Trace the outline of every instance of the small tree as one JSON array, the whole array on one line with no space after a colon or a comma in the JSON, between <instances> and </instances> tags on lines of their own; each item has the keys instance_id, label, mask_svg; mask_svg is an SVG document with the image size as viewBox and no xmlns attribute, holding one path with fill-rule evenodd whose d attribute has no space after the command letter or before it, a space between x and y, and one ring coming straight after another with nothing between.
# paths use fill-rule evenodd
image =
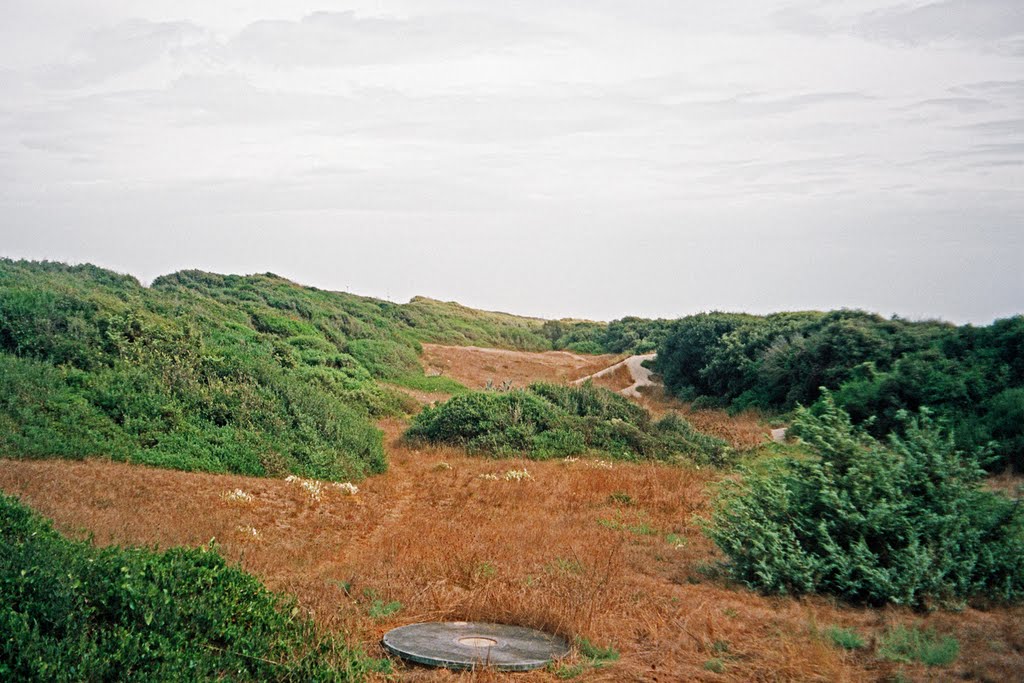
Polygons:
<instances>
[{"instance_id":1,"label":"small tree","mask_svg":"<svg viewBox=\"0 0 1024 683\"><path fill-rule=\"evenodd\" d=\"M745 469L742 481L725 481L705 531L728 556L731 574L747 585L771 593L828 593L854 602L917 605L933 600L945 603L978 595L1009 601L1024 598L1024 522L1018 502L980 488L983 472L976 461L955 450L952 439L935 425L925 410L916 418L904 413L905 436L891 435L886 445L853 428L849 418L826 391L815 412L800 408L792 432L801 438L812 454L806 458L784 457Z\"/></svg>"}]
</instances>

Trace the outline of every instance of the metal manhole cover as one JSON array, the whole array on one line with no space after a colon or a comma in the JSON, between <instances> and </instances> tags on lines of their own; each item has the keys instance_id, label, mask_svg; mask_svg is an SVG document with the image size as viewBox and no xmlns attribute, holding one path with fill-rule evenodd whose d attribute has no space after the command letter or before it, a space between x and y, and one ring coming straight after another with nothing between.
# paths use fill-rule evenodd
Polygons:
<instances>
[{"instance_id":1,"label":"metal manhole cover","mask_svg":"<svg viewBox=\"0 0 1024 683\"><path fill-rule=\"evenodd\" d=\"M404 659L426 665L456 669L469 669L479 666L487 666L506 671L527 671L543 667L553 660L566 656L570 650L569 644L563 639L538 630L517 626L472 622L425 622L395 628L384 635L383 644L388 651Z\"/></svg>"}]
</instances>

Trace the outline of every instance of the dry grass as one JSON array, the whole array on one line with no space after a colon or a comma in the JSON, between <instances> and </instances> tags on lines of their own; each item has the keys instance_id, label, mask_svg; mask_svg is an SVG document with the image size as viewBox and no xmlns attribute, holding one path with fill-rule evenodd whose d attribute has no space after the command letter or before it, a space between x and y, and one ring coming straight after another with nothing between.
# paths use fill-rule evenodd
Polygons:
<instances>
[{"instance_id":1,"label":"dry grass","mask_svg":"<svg viewBox=\"0 0 1024 683\"><path fill-rule=\"evenodd\" d=\"M700 431L721 438L737 449L746 450L762 445L770 440L770 427L756 410L748 410L732 416L724 410L712 409L693 410L690 404L668 395L660 388L646 388L640 401L654 416L659 417L669 412L676 412L685 418Z\"/></svg>"},{"instance_id":2,"label":"dry grass","mask_svg":"<svg viewBox=\"0 0 1024 683\"><path fill-rule=\"evenodd\" d=\"M729 584L708 571L721 557L692 521L707 510L710 487L721 473L656 465L603 465L596 461L540 462L470 458L453 449L411 449L398 439L404 424L391 420L382 425L387 434L391 471L361 483L354 497L327 486L318 502L298 485L278 480L176 472L95 460L86 462L0 460L0 488L20 496L72 535L92 535L100 544L197 545L216 539L223 553L262 578L271 589L291 592L324 628L341 630L380 657L379 637L390 627L427 619L487 620L527 625L616 647L622 659L599 669L587 669L579 680L618 681L882 681L899 670L896 664L879 662L868 652L849 653L834 647L822 633L831 625L854 628L872 642L892 623L921 624L958 636L963 650L957 664L937 672L903 666L903 675L915 680L1019 680L1024 667L1024 608L918 615L906 610L849 608L824 599L766 598ZM491 379L569 381L613 364L619 358L489 351L425 345L426 363L473 387ZM678 409L699 428L745 448L764 442L768 430L754 414L731 417L721 411L691 411L684 405L649 394L643 401L657 413ZM551 672L505 675L488 672L458 673L399 666L402 681L555 681ZM530 479L506 482L505 471L528 469ZM401 610L381 617L381 606L401 602ZM704 668L714 658L725 664L722 674ZM249 501L226 495L237 489L252 495Z\"/></svg>"},{"instance_id":3,"label":"dry grass","mask_svg":"<svg viewBox=\"0 0 1024 683\"><path fill-rule=\"evenodd\" d=\"M618 392L633 385L634 381L628 366L623 365L608 374L597 377L590 380L594 385Z\"/></svg>"},{"instance_id":4,"label":"dry grass","mask_svg":"<svg viewBox=\"0 0 1024 683\"><path fill-rule=\"evenodd\" d=\"M1024 474L1011 471L1012 470L1008 469L1001 474L990 477L986 480L986 486L991 490L1000 492L1012 498L1019 498L1024 497Z\"/></svg>"},{"instance_id":5,"label":"dry grass","mask_svg":"<svg viewBox=\"0 0 1024 683\"><path fill-rule=\"evenodd\" d=\"M18 495L73 534L92 534L98 543L197 545L215 538L224 553L264 579L270 588L293 593L325 628L342 629L380 656L379 637L392 626L428 619L489 620L532 626L618 648L621 661L586 673L585 680L628 681L729 680L876 680L896 670L866 654L849 654L834 647L816 632L834 624L855 628L873 639L889 624L920 621L959 636L964 654L944 675L1011 681L1024 666L1024 611L1018 608L918 616L904 610L869 610L837 606L823 599L764 598L705 574L719 556L691 520L706 510L712 472L663 466L614 464L610 469L592 461L546 462L470 458L450 449L411 450L398 441L401 423L387 422L392 471L362 483L356 497L328 488L317 503L298 485L275 480L176 472L100 461L0 461L0 488ZM468 676L412 667L400 669L402 680L462 680ZM488 675L480 680L554 680L548 671L524 675ZM379 619L372 616L373 601L402 603L401 611ZM533 479L515 482L481 477L527 468ZM725 661L725 673L705 671L704 664L715 657ZM232 500L224 495L238 488L254 496L251 502ZM907 674L924 676L924 670L906 668Z\"/></svg>"},{"instance_id":6,"label":"dry grass","mask_svg":"<svg viewBox=\"0 0 1024 683\"><path fill-rule=\"evenodd\" d=\"M498 385L509 379L515 386L524 386L532 382L541 381L563 383L592 374L622 360L623 356L609 355L579 355L564 351L532 352L424 344L422 359L428 374L442 374L458 381L472 389L482 388L489 380Z\"/></svg>"}]
</instances>

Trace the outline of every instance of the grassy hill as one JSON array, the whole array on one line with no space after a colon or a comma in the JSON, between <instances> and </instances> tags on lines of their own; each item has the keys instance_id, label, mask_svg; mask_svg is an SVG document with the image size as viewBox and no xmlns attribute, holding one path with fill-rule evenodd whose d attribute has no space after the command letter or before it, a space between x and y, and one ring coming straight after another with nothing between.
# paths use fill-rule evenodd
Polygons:
<instances>
[{"instance_id":1,"label":"grassy hill","mask_svg":"<svg viewBox=\"0 0 1024 683\"><path fill-rule=\"evenodd\" d=\"M449 378L425 378L418 360L420 340L530 349L551 348L539 320L473 310L454 304L418 298L406 305L298 285L272 274L240 276L184 271L158 278L148 289L133 278L89 265L0 260L0 452L20 456L101 456L181 469L263 475L291 473L325 479L357 478L386 468L380 432L372 425L375 418L409 411L408 399L378 382L451 391L459 387Z\"/></svg>"}]
</instances>

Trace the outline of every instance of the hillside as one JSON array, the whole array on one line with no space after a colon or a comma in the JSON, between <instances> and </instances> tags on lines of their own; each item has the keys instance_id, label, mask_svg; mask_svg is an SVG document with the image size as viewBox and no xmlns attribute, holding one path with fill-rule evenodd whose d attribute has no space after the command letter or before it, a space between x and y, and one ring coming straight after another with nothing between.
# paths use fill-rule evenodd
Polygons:
<instances>
[{"instance_id":1,"label":"hillside","mask_svg":"<svg viewBox=\"0 0 1024 683\"><path fill-rule=\"evenodd\" d=\"M420 341L441 341L518 348L548 348L551 344L538 333L542 321L474 310L453 304L418 298L406 305L297 285L272 274L240 276L184 271L157 278L148 289L132 277L91 266L4 260L0 262L0 450L9 455L85 457L95 455L180 469L265 475L291 473L325 479L359 478L386 468L380 433L372 421L383 416L404 414L415 407L405 395L380 383L449 392L461 387L449 378L425 377L419 362Z\"/></svg>"}]
</instances>

